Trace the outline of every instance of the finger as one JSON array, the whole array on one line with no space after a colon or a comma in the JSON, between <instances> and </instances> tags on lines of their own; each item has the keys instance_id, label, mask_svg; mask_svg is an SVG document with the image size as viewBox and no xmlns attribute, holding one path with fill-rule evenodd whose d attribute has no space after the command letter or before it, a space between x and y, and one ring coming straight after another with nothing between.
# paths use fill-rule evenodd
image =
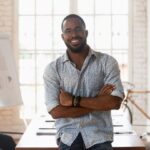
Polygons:
<instances>
[{"instance_id":1,"label":"finger","mask_svg":"<svg viewBox=\"0 0 150 150\"><path fill-rule=\"evenodd\" d=\"M107 84L105 85L101 88L101 91L104 91L110 86Z\"/></svg>"},{"instance_id":2,"label":"finger","mask_svg":"<svg viewBox=\"0 0 150 150\"><path fill-rule=\"evenodd\" d=\"M102 89L103 93L107 93L108 91L113 90L113 86L111 85L106 84L108 85L104 86L103 91Z\"/></svg>"},{"instance_id":3,"label":"finger","mask_svg":"<svg viewBox=\"0 0 150 150\"><path fill-rule=\"evenodd\" d=\"M110 94L114 91L116 87L114 86L112 86L108 88L107 91L105 91L106 94Z\"/></svg>"},{"instance_id":4,"label":"finger","mask_svg":"<svg viewBox=\"0 0 150 150\"><path fill-rule=\"evenodd\" d=\"M106 89L105 87L106 90L113 89L113 91L116 87L116 86L111 84L107 84Z\"/></svg>"},{"instance_id":5,"label":"finger","mask_svg":"<svg viewBox=\"0 0 150 150\"><path fill-rule=\"evenodd\" d=\"M103 86L99 93L99 95L102 94L111 94L115 88L115 86L111 84L107 84Z\"/></svg>"}]
</instances>

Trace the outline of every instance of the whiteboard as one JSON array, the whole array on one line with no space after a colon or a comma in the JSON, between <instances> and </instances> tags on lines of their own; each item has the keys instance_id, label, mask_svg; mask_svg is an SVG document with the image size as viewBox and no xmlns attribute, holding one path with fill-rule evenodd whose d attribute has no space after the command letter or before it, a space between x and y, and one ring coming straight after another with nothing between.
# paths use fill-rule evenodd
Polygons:
<instances>
[{"instance_id":1,"label":"whiteboard","mask_svg":"<svg viewBox=\"0 0 150 150\"><path fill-rule=\"evenodd\" d=\"M11 106L21 105L22 104L22 100L21 95L19 83L18 76L16 69L14 57L12 47L11 49L11 44L8 36L4 34L0 34L0 107L4 107Z\"/></svg>"}]
</instances>

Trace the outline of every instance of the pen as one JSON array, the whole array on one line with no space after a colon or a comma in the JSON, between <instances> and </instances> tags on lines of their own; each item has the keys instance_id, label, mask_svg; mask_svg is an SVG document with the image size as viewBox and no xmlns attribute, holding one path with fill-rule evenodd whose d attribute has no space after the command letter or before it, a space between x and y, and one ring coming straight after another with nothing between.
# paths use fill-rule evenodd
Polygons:
<instances>
[{"instance_id":1,"label":"pen","mask_svg":"<svg viewBox=\"0 0 150 150\"><path fill-rule=\"evenodd\" d=\"M56 122L53 120L45 120L45 122Z\"/></svg>"},{"instance_id":2,"label":"pen","mask_svg":"<svg viewBox=\"0 0 150 150\"><path fill-rule=\"evenodd\" d=\"M56 133L52 133L48 132L46 133L40 132L35 133L38 135L56 135Z\"/></svg>"}]
</instances>

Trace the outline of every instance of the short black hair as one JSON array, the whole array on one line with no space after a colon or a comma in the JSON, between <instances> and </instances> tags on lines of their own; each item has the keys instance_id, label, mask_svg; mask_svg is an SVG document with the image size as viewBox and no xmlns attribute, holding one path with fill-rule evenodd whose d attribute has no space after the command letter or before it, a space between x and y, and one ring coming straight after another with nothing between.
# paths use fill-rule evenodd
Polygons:
<instances>
[{"instance_id":1,"label":"short black hair","mask_svg":"<svg viewBox=\"0 0 150 150\"><path fill-rule=\"evenodd\" d=\"M79 15L75 14L70 14L66 16L63 20L61 25L61 29L63 32L63 25L64 21L70 18L75 18L79 19L84 27L85 29L86 27L86 25L84 21Z\"/></svg>"}]
</instances>

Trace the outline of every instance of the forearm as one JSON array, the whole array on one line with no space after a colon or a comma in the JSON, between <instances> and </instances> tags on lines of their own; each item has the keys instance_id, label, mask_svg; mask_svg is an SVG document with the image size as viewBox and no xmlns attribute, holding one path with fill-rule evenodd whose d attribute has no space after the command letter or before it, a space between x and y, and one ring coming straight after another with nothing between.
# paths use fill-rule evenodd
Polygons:
<instances>
[{"instance_id":1,"label":"forearm","mask_svg":"<svg viewBox=\"0 0 150 150\"><path fill-rule=\"evenodd\" d=\"M91 98L85 97L81 98L80 105L82 107L92 109L101 111L105 111L113 109L119 109L122 101L122 99L118 97L109 95L102 95L95 97Z\"/></svg>"},{"instance_id":2,"label":"forearm","mask_svg":"<svg viewBox=\"0 0 150 150\"><path fill-rule=\"evenodd\" d=\"M96 97L82 97L78 96L76 97L67 92L63 91L61 91L60 96L60 103L62 106L71 107L72 105L76 108L74 109L78 108L78 106L85 108L90 109L97 111L105 111L113 109L119 109L122 101L122 99L116 96L112 96L111 94L115 87L111 85L105 85L100 91Z\"/></svg>"},{"instance_id":3,"label":"forearm","mask_svg":"<svg viewBox=\"0 0 150 150\"><path fill-rule=\"evenodd\" d=\"M50 112L49 112L52 116L54 119L61 118L69 118L69 117L73 118L82 116L88 114L93 111L93 110L89 108L78 107L64 106L60 105L56 107Z\"/></svg>"}]
</instances>

